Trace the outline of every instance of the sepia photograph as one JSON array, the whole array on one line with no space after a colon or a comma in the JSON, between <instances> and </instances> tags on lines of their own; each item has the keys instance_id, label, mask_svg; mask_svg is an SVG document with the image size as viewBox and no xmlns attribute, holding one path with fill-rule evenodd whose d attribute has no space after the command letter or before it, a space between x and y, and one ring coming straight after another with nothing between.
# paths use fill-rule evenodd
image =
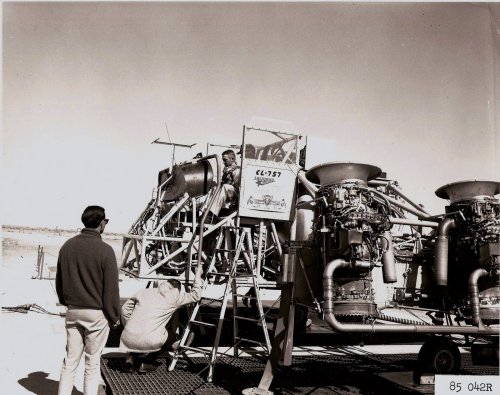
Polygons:
<instances>
[{"instance_id":1,"label":"sepia photograph","mask_svg":"<svg viewBox=\"0 0 500 395\"><path fill-rule=\"evenodd\" d=\"M500 2L178 1L11 1L1 3L2 37L1 229L0 292L0 392L7 395L274 394L474 394L500 392L499 353L500 317Z\"/></svg>"}]
</instances>

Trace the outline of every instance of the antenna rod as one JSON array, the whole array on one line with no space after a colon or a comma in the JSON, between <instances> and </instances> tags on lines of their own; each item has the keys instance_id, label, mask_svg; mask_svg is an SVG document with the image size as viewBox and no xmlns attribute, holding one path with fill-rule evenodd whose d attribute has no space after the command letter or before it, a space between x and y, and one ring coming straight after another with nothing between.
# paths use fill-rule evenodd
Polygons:
<instances>
[{"instance_id":1,"label":"antenna rod","mask_svg":"<svg viewBox=\"0 0 500 395\"><path fill-rule=\"evenodd\" d=\"M178 146L182 147L191 148L198 143L190 144L192 145L186 144L175 143L160 141L158 137L157 139L150 143L153 144L162 144L167 145Z\"/></svg>"},{"instance_id":2,"label":"antenna rod","mask_svg":"<svg viewBox=\"0 0 500 395\"><path fill-rule=\"evenodd\" d=\"M191 145L175 143L160 141L158 137L157 139L150 143L153 144L160 144L173 146L172 156L171 161L170 168L173 169L175 158L175 153L176 147L180 147L191 148L198 143L191 144Z\"/></svg>"}]
</instances>

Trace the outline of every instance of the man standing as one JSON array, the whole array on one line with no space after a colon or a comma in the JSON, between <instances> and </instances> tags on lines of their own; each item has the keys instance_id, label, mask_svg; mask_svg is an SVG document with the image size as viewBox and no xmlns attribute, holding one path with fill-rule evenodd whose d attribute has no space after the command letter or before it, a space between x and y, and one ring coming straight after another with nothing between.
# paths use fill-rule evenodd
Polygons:
<instances>
[{"instance_id":1,"label":"man standing","mask_svg":"<svg viewBox=\"0 0 500 395\"><path fill-rule=\"evenodd\" d=\"M101 378L100 369L100 358L108 337L110 327L115 328L120 324L120 305L118 279L118 270L115 254L112 247L102 241L101 234L109 220L105 218L105 209L99 206L89 206L84 210L81 219L85 227L80 234L66 241L60 250L57 264L56 283L56 289L60 304L68 307L65 320L67 337L66 355L63 362L60 379L58 395L70 395L73 389L75 374L83 353L85 353L84 395L96 395Z\"/></svg>"}]
</instances>

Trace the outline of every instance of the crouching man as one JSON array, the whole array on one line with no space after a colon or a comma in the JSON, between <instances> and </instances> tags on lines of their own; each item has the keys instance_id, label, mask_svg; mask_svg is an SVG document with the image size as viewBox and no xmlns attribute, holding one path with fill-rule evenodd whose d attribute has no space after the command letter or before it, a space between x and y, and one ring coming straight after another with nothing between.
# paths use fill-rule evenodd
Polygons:
<instances>
[{"instance_id":1,"label":"crouching man","mask_svg":"<svg viewBox=\"0 0 500 395\"><path fill-rule=\"evenodd\" d=\"M203 270L202 265L198 265L192 289L188 293L178 280L167 280L163 282L156 288L149 288L140 290L123 304L121 312L121 318L124 329L121 335L120 347L129 351L130 353L125 362L125 370L132 373L135 369L140 373L146 373L156 370L157 366L156 360L159 355L168 350L176 339L175 329L171 324L171 319L174 313L182 306L199 301L201 297L203 282L201 275Z\"/></svg>"}]
</instances>

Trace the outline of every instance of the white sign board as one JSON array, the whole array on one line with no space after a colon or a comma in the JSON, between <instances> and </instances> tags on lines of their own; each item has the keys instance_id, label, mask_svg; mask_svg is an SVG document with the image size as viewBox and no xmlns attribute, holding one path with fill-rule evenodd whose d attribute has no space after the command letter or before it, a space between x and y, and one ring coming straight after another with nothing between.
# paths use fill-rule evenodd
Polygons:
<instances>
[{"instance_id":1,"label":"white sign board","mask_svg":"<svg viewBox=\"0 0 500 395\"><path fill-rule=\"evenodd\" d=\"M289 220L291 207L293 202L296 177L296 171L294 171L293 166L281 166L269 163L261 164L260 161L252 161L248 160L245 164L242 171L242 183L240 193L240 198L239 215L256 218L262 218L280 220Z\"/></svg>"}]
</instances>

